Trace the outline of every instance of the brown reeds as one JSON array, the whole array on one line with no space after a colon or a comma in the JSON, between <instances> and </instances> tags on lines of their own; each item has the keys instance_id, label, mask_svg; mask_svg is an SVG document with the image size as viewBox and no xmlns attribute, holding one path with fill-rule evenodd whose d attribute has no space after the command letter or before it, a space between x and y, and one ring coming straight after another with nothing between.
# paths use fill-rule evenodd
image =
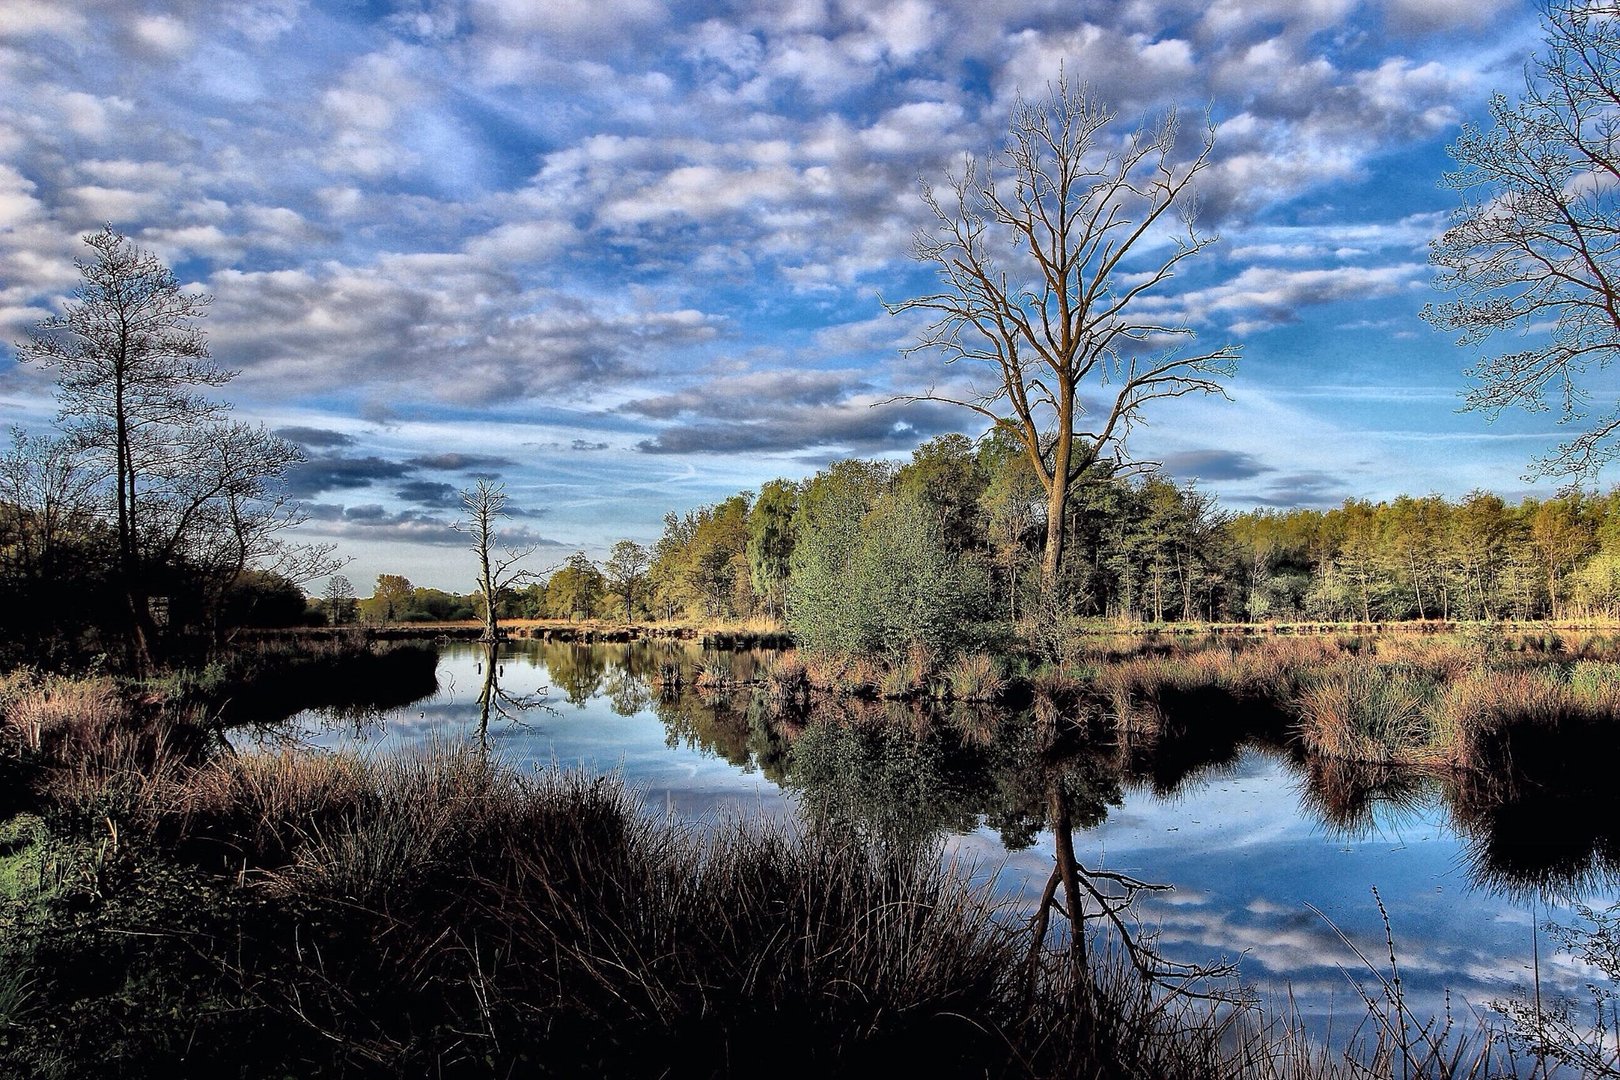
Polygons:
<instances>
[{"instance_id":1,"label":"brown reeds","mask_svg":"<svg viewBox=\"0 0 1620 1080\"><path fill-rule=\"evenodd\" d=\"M991 702L1000 698L1007 688L1007 680L998 661L988 653L978 652L958 656L945 671L946 684L951 698L961 702Z\"/></svg>"},{"instance_id":2,"label":"brown reeds","mask_svg":"<svg viewBox=\"0 0 1620 1080\"><path fill-rule=\"evenodd\" d=\"M1354 761L1389 762L1421 760L1432 748L1435 723L1431 705L1440 691L1440 683L1426 672L1402 664L1381 664L1360 656L1341 659L1315 675L1303 690L1298 701L1300 739L1311 753Z\"/></svg>"}]
</instances>

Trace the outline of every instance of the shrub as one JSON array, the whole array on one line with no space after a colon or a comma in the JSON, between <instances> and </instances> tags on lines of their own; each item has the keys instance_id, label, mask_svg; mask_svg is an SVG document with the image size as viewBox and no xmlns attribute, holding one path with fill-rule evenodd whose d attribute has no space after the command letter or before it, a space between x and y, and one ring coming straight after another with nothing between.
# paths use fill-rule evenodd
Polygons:
<instances>
[{"instance_id":1,"label":"shrub","mask_svg":"<svg viewBox=\"0 0 1620 1080\"><path fill-rule=\"evenodd\" d=\"M985 653L973 653L958 657L947 669L946 678L951 697L957 701L979 702L994 701L1005 691L1007 682L996 659Z\"/></svg>"}]
</instances>

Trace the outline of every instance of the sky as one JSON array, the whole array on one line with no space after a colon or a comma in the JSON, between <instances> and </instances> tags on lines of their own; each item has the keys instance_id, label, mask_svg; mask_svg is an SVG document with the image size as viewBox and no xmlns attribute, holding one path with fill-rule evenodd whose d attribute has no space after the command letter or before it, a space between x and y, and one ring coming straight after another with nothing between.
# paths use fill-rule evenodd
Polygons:
<instances>
[{"instance_id":1,"label":"sky","mask_svg":"<svg viewBox=\"0 0 1620 1080\"><path fill-rule=\"evenodd\" d=\"M948 431L983 432L974 415L942 404L879 404L895 396L950 388L964 373L912 352L924 321L883 307L928 292L933 279L910 251L927 214L920 190L1000 151L1014 101L1042 98L1059 72L1117 110L1113 139L1178 108L1184 153L1194 152L1205 120L1214 127L1213 164L1198 177L1199 222L1220 241L1180 271L1157 298L1196 330L1198 345L1242 347L1227 397L1164 402L1131 437L1128 453L1217 494L1225 508L1333 506L1349 498L1555 491L1522 479L1530 463L1568 437L1549 414L1460 412L1474 355L1418 317L1436 294L1427 248L1459 201L1441 182L1461 123L1482 120L1492 91L1515 92L1542 37L1534 4L1504 0L961 0L849 0L662 4L647 0L191 0L0 0L0 420L42 432L54 423L52 372L16 362L14 346L71 294L82 236L110 223L214 299L205 325L216 360L239 373L223 391L240 418L263 423L306 449L290 484L307 517L296 538L336 544L361 595L380 572L462 592L473 586L456 494L482 476L505 483L514 513L505 537L539 545L530 565L542 571L578 549L598 558L620 537L652 544L664 517L850 456L905 458L919 442Z\"/></svg>"}]
</instances>

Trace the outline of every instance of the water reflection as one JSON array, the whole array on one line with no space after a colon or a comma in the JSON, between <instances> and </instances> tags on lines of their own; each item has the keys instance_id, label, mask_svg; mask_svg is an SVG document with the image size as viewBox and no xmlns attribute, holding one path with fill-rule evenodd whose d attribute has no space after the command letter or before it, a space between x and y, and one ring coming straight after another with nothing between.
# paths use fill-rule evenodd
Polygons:
<instances>
[{"instance_id":1,"label":"water reflection","mask_svg":"<svg viewBox=\"0 0 1620 1080\"><path fill-rule=\"evenodd\" d=\"M493 669L499 694L483 693L489 655L471 646L449 646L439 658L439 691L379 724L337 731L312 713L303 718L324 745L350 745L359 737L388 746L481 734L510 762L621 771L653 807L701 824L725 813L794 815L975 860L999 892L1034 916L1053 898L1065 897L1064 865L1118 876L1092 882L1174 882L1176 892L1142 897L1165 954L1194 960L1243 952L1245 977L1265 986L1290 985L1300 1011L1323 1018L1360 1000L1346 995L1345 966L1355 967L1334 925L1373 955L1383 948L1384 927L1368 888L1376 884L1389 905L1408 989L1439 1011L1447 988L1479 1006L1530 981L1536 917L1574 921L1546 904L1583 898L1602 907L1620 884L1620 794L1596 781L1608 754L1580 764L1524 742L1523 767L1493 777L1354 767L1306 758L1294 749L1276 718L1223 707L1198 716L1176 703L1152 730L1120 738L1106 716L1086 714L1080 695L1063 690L1020 710L776 695L757 678L761 655L706 653L690 643L570 644L522 640L501 647ZM537 721L510 723L495 702L542 691L552 711ZM1550 965L1542 948L1543 987L1577 991L1587 976L1572 964ZM1048 909L1055 941L1070 924L1067 906ZM1091 917L1103 910L1078 877L1072 883Z\"/></svg>"},{"instance_id":2,"label":"water reflection","mask_svg":"<svg viewBox=\"0 0 1620 1080\"><path fill-rule=\"evenodd\" d=\"M422 722L454 715L458 677L477 685L476 735L487 743L493 729L519 726L540 707L608 708L617 717L657 716L665 747L710 757L791 792L805 814L906 844L935 843L944 835L991 829L1009 853L1028 849L1058 822L1053 793L1059 793L1075 830L1096 830L1132 791L1169 801L1193 798L1209 785L1232 780L1257 753L1278 762L1292 779L1299 814L1322 834L1351 842L1391 835L1439 815L1460 839L1471 886L1510 897L1538 896L1570 903L1620 885L1620 787L1611 783L1596 741L1612 735L1576 732L1566 745L1529 731L1512 733L1498 774L1436 773L1308 758L1289 747L1277 716L1192 699L1161 702L1162 717L1150 733L1117 734L1070 696L1038 701L1022 711L928 701L879 701L817 696L810 702L771 696L760 677L766 653L704 651L687 642L639 642L611 645L526 641L447 649L438 688L431 669L405 651L357 678L302 685L284 701L255 703L301 706L327 730L376 739L382 717L402 718L402 703L424 698L437 702L419 713ZM510 664L522 670L516 684L504 678Z\"/></svg>"},{"instance_id":3,"label":"water reflection","mask_svg":"<svg viewBox=\"0 0 1620 1080\"><path fill-rule=\"evenodd\" d=\"M543 687L523 692L514 690L510 686L503 688L500 682L506 671L498 642L485 642L476 646L481 654L474 670L481 676L480 691L477 698L479 708L478 739L481 746L488 751L491 718L508 725L521 725L530 714L543 710L551 711L546 702L547 694Z\"/></svg>"}]
</instances>

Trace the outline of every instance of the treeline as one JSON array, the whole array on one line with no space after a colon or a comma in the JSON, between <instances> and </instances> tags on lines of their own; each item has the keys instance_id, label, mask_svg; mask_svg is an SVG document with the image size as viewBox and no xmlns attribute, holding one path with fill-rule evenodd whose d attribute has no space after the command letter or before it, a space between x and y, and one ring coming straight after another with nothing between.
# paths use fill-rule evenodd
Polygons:
<instances>
[{"instance_id":1,"label":"treeline","mask_svg":"<svg viewBox=\"0 0 1620 1080\"><path fill-rule=\"evenodd\" d=\"M977 443L953 433L924 444L903 464L855 460L837 462L804 482L772 481L755 498L747 493L667 519L648 573L643 610L660 618L735 619L784 614L803 640L843 647L901 638L942 644L974 622L1017 622L1030 616L1073 615L1139 622L1200 621L1620 618L1620 488L1600 497L1572 492L1510 505L1494 494L1476 491L1456 502L1437 495L1375 503L1353 499L1336 508L1228 513L1210 493L1152 472L1123 477L1100 467L1089 474L1067 512L1065 553L1056 599L1043 595L1039 563L1046 529L1045 502L1028 462L1009 442L993 437Z\"/></svg>"},{"instance_id":2,"label":"treeline","mask_svg":"<svg viewBox=\"0 0 1620 1080\"><path fill-rule=\"evenodd\" d=\"M1437 495L1376 503L1353 499L1336 508L1227 512L1210 493L1152 472L1126 476L1095 469L1072 501L1065 522L1065 555L1056 596L1043 591L1039 564L1047 526L1044 498L1027 460L1007 441L946 434L923 445L904 463L852 459L834 463L805 481L776 480L713 504L666 515L664 532L651 549L624 539L600 566L579 552L548 575L501 594L502 618L594 618L720 621L785 620L803 643L844 651L877 651L918 642L946 652L1015 623L1074 616L1152 623L1180 621L1359 621L1620 618L1620 488L1601 497L1572 493L1510 505L1496 495L1477 491L1455 502ZM368 622L471 618L477 598L412 587L404 578L383 574L374 597L359 604Z\"/></svg>"},{"instance_id":3,"label":"treeline","mask_svg":"<svg viewBox=\"0 0 1620 1080\"><path fill-rule=\"evenodd\" d=\"M1330 511L1295 510L1232 516L1225 530L1244 562L1235 571L1244 588L1234 611L1252 619L1304 617L1355 620L1620 618L1620 488L1599 497L1573 492L1511 506L1494 494L1475 491L1456 503L1435 495L1376 503L1351 500Z\"/></svg>"},{"instance_id":4,"label":"treeline","mask_svg":"<svg viewBox=\"0 0 1620 1080\"><path fill-rule=\"evenodd\" d=\"M131 617L129 591L120 571L122 546L105 489L87 455L66 440L46 439L12 431L9 445L0 454L0 668L26 664L57 667L124 660ZM228 497L166 498L160 519L155 494L141 508L153 525L135 535L134 547L143 559L140 616L150 620L173 655L183 658L205 650L234 628L244 626L284 627L302 624L312 618L304 591L288 574L253 566L247 549L258 540L249 536Z\"/></svg>"}]
</instances>

